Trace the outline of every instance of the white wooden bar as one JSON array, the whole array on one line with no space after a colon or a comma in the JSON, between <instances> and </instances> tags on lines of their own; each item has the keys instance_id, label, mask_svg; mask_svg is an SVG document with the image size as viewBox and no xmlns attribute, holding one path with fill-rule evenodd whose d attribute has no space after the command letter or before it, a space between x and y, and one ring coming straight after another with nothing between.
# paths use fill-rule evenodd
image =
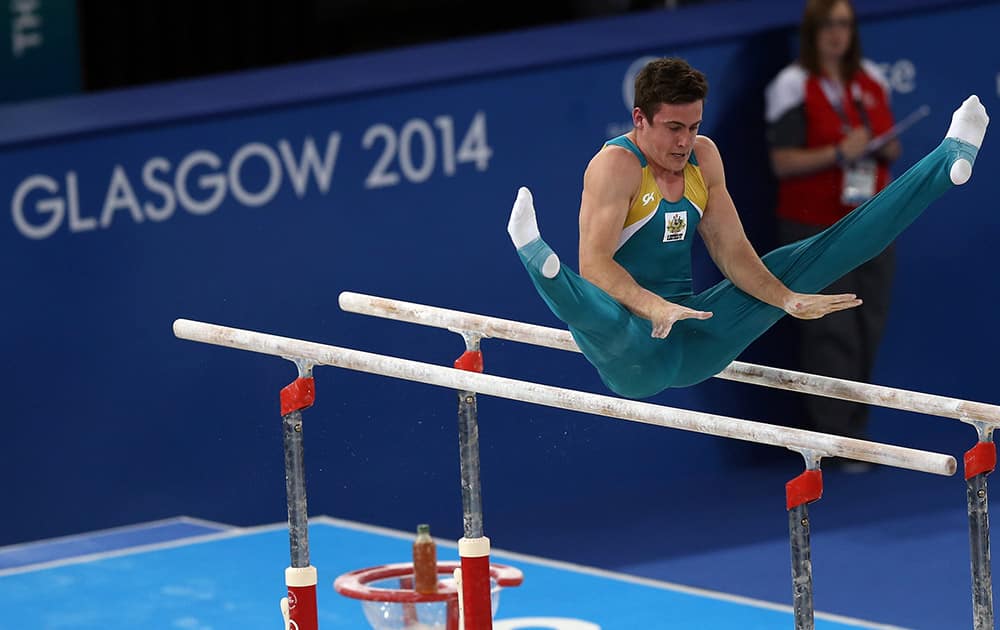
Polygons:
<instances>
[{"instance_id":1,"label":"white wooden bar","mask_svg":"<svg viewBox=\"0 0 1000 630\"><path fill-rule=\"evenodd\" d=\"M303 360L316 365L327 365L460 390L625 420L784 447L822 457L836 456L942 475L953 475L957 468L956 459L947 455L699 412L685 410L478 373L257 332L179 318L173 325L174 334L179 338L277 356L291 360Z\"/></svg>"},{"instance_id":2,"label":"white wooden bar","mask_svg":"<svg viewBox=\"0 0 1000 630\"><path fill-rule=\"evenodd\" d=\"M882 386L735 361L715 377L729 380L937 416L983 423L992 427L1000 426L1000 406ZM484 337L502 339L564 350L580 352L568 331L526 323L351 292L342 292L339 298L340 307L346 311L447 329L456 332L476 333Z\"/></svg>"}]
</instances>

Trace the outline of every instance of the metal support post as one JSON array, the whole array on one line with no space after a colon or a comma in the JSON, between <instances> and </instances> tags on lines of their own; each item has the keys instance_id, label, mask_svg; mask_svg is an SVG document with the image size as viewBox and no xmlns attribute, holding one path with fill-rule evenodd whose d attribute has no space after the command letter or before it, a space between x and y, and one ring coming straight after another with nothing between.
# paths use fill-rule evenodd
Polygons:
<instances>
[{"instance_id":1,"label":"metal support post","mask_svg":"<svg viewBox=\"0 0 1000 630\"><path fill-rule=\"evenodd\" d=\"M796 630L813 630L815 626L814 615L813 590L808 504L819 499L822 495L822 475L819 465L820 458L810 453L803 453L807 463L807 470L786 484L786 506L788 513L790 540L793 596L793 611Z\"/></svg>"},{"instance_id":2,"label":"metal support post","mask_svg":"<svg viewBox=\"0 0 1000 630\"><path fill-rule=\"evenodd\" d=\"M458 391L459 442L463 512L463 537L459 542L459 552L461 559L461 615L464 630L492 630L492 613L490 591L490 541L484 534L483 523L476 393L471 391ZM455 363L455 368L475 372L483 372L482 354L479 348L480 336L472 334L463 334L466 344L466 351Z\"/></svg>"},{"instance_id":3,"label":"metal support post","mask_svg":"<svg viewBox=\"0 0 1000 630\"><path fill-rule=\"evenodd\" d=\"M302 410L311 406L315 399L314 381L311 374L312 365L296 361L300 377L281 390L281 411L283 427L283 436L290 551L291 564L285 571L287 597L280 600L286 630L318 630L318 617L316 601L317 570L309 564L308 518L304 458Z\"/></svg>"},{"instance_id":4,"label":"metal support post","mask_svg":"<svg viewBox=\"0 0 1000 630\"><path fill-rule=\"evenodd\" d=\"M981 440L965 454L964 458L969 524L973 611L973 630L994 630L994 612L992 586L989 532L987 475L995 469L997 456L995 444L992 440L992 427L981 423L975 423Z\"/></svg>"}]
</instances>

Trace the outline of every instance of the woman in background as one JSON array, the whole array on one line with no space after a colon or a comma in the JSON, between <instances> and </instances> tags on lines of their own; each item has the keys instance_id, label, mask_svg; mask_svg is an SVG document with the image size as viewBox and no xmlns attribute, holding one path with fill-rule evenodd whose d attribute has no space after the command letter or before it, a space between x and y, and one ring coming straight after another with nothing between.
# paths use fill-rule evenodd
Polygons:
<instances>
[{"instance_id":1,"label":"woman in background","mask_svg":"<svg viewBox=\"0 0 1000 630\"><path fill-rule=\"evenodd\" d=\"M889 166L902 152L897 139L873 146L872 141L895 124L889 104L889 88L879 69L869 60L863 59L853 5L847 0L808 0L800 26L800 59L784 68L766 88L766 115L772 167L779 180L777 212L780 243L785 244L807 238L828 227L889 184ZM893 245L827 288L828 293L854 293L865 302L861 307L798 323L801 333L800 367L802 371L868 383L888 313L894 266ZM868 406L822 397L805 397L809 427L820 432L863 438L867 435Z\"/></svg>"}]
</instances>

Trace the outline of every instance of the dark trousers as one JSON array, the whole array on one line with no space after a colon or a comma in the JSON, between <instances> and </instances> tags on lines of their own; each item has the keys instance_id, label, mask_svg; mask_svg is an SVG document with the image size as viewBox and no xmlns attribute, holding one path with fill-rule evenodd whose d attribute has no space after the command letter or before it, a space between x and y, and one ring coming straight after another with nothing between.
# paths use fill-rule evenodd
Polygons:
<instances>
[{"instance_id":1,"label":"dark trousers","mask_svg":"<svg viewBox=\"0 0 1000 630\"><path fill-rule=\"evenodd\" d=\"M800 369L805 372L855 381L870 382L873 366L888 314L895 263L894 245L890 244L882 253L849 273L826 288L823 293L855 293L864 301L860 307L831 314L817 320L798 320L800 335ZM806 395L804 401L809 428L821 432L860 438L866 437L869 409L867 405L818 396ZM779 239L783 245L801 240L822 231L823 227L782 220L778 221Z\"/></svg>"}]
</instances>

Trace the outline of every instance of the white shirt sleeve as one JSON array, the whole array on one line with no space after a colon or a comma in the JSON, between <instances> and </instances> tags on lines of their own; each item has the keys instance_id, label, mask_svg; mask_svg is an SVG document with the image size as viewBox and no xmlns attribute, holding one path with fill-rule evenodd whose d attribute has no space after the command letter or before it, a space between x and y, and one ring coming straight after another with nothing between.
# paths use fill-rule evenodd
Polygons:
<instances>
[{"instance_id":1,"label":"white shirt sleeve","mask_svg":"<svg viewBox=\"0 0 1000 630\"><path fill-rule=\"evenodd\" d=\"M803 105L805 96L805 85L807 74L805 70L797 64L791 64L783 69L767 86L765 90L765 119L768 124L773 124L791 109Z\"/></svg>"}]
</instances>

